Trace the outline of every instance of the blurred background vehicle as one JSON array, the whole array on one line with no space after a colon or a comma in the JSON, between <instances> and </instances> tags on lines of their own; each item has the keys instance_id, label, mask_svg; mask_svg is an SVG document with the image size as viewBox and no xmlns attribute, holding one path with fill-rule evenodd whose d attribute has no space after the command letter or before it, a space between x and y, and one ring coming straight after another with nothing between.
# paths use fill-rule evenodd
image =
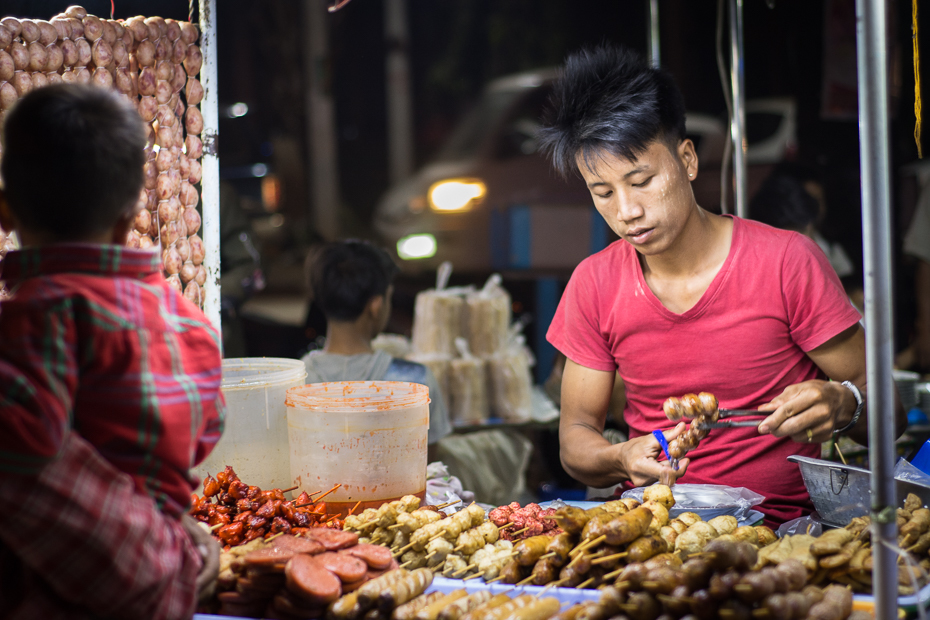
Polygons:
<instances>
[{"instance_id":1,"label":"blurred background vehicle","mask_svg":"<svg viewBox=\"0 0 930 620\"><path fill-rule=\"evenodd\" d=\"M490 83L473 109L463 117L440 152L411 177L390 187L380 200L374 215L374 228L395 251L405 271L413 273L434 269L444 260L452 261L457 272L479 272L512 267L569 268L613 239L610 232L594 211L588 191L579 175L564 181L537 149L537 134L556 72L546 69L505 76ZM788 97L747 102L747 123L750 196L777 162L792 158L797 150L795 102ZM687 117L687 136L694 141L702 168L693 185L699 205L720 212L721 170L727 133L725 122L711 115L690 112Z\"/></svg>"}]
</instances>

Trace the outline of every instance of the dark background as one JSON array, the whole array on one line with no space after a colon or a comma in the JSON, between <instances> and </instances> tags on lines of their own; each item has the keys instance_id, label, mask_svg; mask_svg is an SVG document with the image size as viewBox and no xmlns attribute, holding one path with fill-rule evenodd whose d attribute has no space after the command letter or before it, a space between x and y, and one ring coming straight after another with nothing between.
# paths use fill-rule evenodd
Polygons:
<instances>
[{"instance_id":1,"label":"dark background","mask_svg":"<svg viewBox=\"0 0 930 620\"><path fill-rule=\"evenodd\" d=\"M646 51L647 0L586 0L582 3L560 0L408 0L408 12L417 164L428 161L489 80L514 72L559 64L566 54L581 47L610 41ZM220 157L223 175L228 178L253 163L264 162L283 179L282 212L287 223L263 250L271 261L288 253L297 257L317 236L310 223L306 144L303 3L293 0L222 0L217 3L221 124ZM842 244L856 265L862 263L857 122L821 119L825 5L823 0L746 0L744 9L746 97L794 96L798 103L799 160L818 167L824 175L829 213L822 232ZM388 185L383 4L380 0L354 0L328 18L331 65L325 67L335 102L342 208L340 218L345 236L371 237L369 222L375 204ZM673 74L683 91L688 110L725 117L725 105L715 59L716 1L660 0L662 64ZM912 179L899 173L901 166L915 160L913 62L911 50L911 1L890 2L892 113L891 141L894 211L894 247L898 248L915 200ZM115 18L140 14L188 19L191 4L184 0L115 0ZM49 18L70 3L56 0L1 0L0 15ZM899 325L909 325L909 266L896 249ZM258 205L258 183L236 182L247 207ZM235 119L222 116L225 107L239 100L249 105L249 115ZM93 0L83 3L90 13L109 17L110 1ZM930 28L924 15L920 43L930 56ZM848 11L854 11L854 0L846 0ZM282 286L293 288L293 277Z\"/></svg>"}]
</instances>

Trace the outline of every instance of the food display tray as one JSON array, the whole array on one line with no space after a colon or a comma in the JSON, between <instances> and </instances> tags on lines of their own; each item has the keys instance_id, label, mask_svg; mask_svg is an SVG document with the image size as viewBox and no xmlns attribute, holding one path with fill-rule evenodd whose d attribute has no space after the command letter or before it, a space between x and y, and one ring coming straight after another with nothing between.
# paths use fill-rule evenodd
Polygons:
<instances>
[{"instance_id":1,"label":"food display tray","mask_svg":"<svg viewBox=\"0 0 930 620\"><path fill-rule=\"evenodd\" d=\"M708 521L713 517L729 514L733 514L736 510L732 510L716 508L705 509L699 508L691 508L687 510L700 515L703 521ZM761 525L764 518L764 514L755 510L750 510L744 514L742 519L738 519L738 526L749 525ZM586 510L603 504L603 501L585 501L565 500L563 503ZM540 504L540 508L547 508L552 507L553 502L564 501L562 500L554 500L551 502L545 502ZM670 518L674 518L685 511L681 510L676 511L674 508L669 513Z\"/></svg>"},{"instance_id":2,"label":"food display tray","mask_svg":"<svg viewBox=\"0 0 930 620\"><path fill-rule=\"evenodd\" d=\"M487 583L478 578L466 581L461 579L454 579L436 576L426 592L438 591L446 594L464 588L469 594L481 591L488 591L494 594L505 593L513 597L525 594L537 596L544 592L544 596L556 598L564 606L570 606L586 601L597 601L603 593L599 590L593 589L584 589L536 586L515 586L511 584Z\"/></svg>"}]
</instances>

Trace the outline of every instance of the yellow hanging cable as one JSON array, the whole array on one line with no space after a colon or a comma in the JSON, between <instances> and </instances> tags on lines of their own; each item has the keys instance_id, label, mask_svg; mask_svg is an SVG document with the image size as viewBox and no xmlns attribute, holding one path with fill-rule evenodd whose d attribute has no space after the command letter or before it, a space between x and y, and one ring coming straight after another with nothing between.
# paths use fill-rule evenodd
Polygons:
<instances>
[{"instance_id":1,"label":"yellow hanging cable","mask_svg":"<svg viewBox=\"0 0 930 620\"><path fill-rule=\"evenodd\" d=\"M918 20L918 0L912 0L913 9L912 14L912 18L913 24L912 28L913 46L915 89L915 115L916 119L915 130L915 139L917 146L918 154L918 158L922 159L921 128L921 94L919 65Z\"/></svg>"}]
</instances>

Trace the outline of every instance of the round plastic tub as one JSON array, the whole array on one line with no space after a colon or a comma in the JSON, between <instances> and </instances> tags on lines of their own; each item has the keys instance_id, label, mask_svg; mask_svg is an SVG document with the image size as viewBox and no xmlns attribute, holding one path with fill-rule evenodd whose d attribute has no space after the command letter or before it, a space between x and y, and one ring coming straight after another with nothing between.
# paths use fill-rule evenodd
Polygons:
<instances>
[{"instance_id":1,"label":"round plastic tub","mask_svg":"<svg viewBox=\"0 0 930 620\"><path fill-rule=\"evenodd\" d=\"M424 498L426 486L427 440L429 424L428 387L416 383L358 381L309 384L288 390L286 401L292 478L301 491L312 493L329 490L337 484L342 485L325 498L328 513L345 513L361 501L355 513L367 507L374 507L409 494Z\"/></svg>"},{"instance_id":2,"label":"round plastic tub","mask_svg":"<svg viewBox=\"0 0 930 620\"><path fill-rule=\"evenodd\" d=\"M202 479L208 474L214 475L230 464L245 483L266 489L291 487L287 423L285 400L287 390L304 384L307 369L301 360L278 358L231 358L223 360L222 390L226 400L227 410L224 433L217 445L205 461L191 471Z\"/></svg>"}]
</instances>

